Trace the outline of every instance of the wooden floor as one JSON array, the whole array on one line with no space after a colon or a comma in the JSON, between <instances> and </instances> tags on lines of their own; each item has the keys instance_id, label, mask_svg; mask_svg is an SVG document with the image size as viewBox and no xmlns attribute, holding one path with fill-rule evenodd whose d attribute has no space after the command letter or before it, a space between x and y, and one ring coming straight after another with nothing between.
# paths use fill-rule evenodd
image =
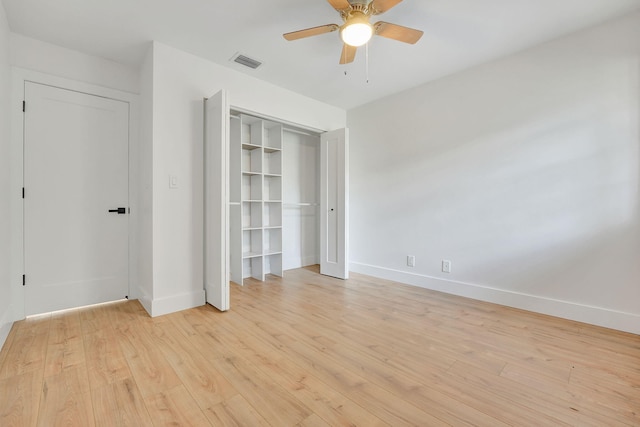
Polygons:
<instances>
[{"instance_id":1,"label":"wooden floor","mask_svg":"<svg viewBox=\"0 0 640 427\"><path fill-rule=\"evenodd\" d=\"M261 426L421 425L490 426L640 426L640 336L628 334L465 299L354 274L348 282L319 276L315 267L286 272L286 279L232 287L232 310L223 314L208 306L151 319L137 301L120 302L16 322L0 355L0 426L122 426L170 425Z\"/></svg>"}]
</instances>

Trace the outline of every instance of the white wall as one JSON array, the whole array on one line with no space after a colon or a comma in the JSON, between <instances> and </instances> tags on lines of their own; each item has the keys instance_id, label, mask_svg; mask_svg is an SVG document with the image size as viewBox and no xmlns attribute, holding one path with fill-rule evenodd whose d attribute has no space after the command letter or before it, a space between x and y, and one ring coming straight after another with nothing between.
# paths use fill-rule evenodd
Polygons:
<instances>
[{"instance_id":1,"label":"white wall","mask_svg":"<svg viewBox=\"0 0 640 427\"><path fill-rule=\"evenodd\" d=\"M10 154L11 150L10 125L10 114L9 110L11 97L10 82L10 41L10 33L4 7L0 1L0 350L4 343L11 327L13 318L11 307L10 264L10 185Z\"/></svg>"},{"instance_id":2,"label":"white wall","mask_svg":"<svg viewBox=\"0 0 640 427\"><path fill-rule=\"evenodd\" d=\"M610 327L640 333L640 151L640 14L635 14L460 73L347 112L351 139L351 269L416 285ZM452 260L452 273L441 273L442 259ZM416 255L416 268L406 267L406 255Z\"/></svg>"},{"instance_id":3,"label":"white wall","mask_svg":"<svg viewBox=\"0 0 640 427\"><path fill-rule=\"evenodd\" d=\"M45 73L55 76L67 78L75 81L87 83L139 94L139 73L137 69L105 59L89 55L14 33L11 33L11 64L18 67Z\"/></svg>"},{"instance_id":4,"label":"white wall","mask_svg":"<svg viewBox=\"0 0 640 427\"><path fill-rule=\"evenodd\" d=\"M153 217L153 287L152 316L203 304L203 99L223 89L229 90L231 105L240 109L282 119L315 129L331 129L345 127L346 111L313 100L159 43L153 43L153 127L153 180L152 195ZM169 189L168 175L178 176L178 189Z\"/></svg>"},{"instance_id":5,"label":"white wall","mask_svg":"<svg viewBox=\"0 0 640 427\"><path fill-rule=\"evenodd\" d=\"M319 206L320 198L319 193L320 177L320 138L291 132L285 130L283 144L283 269L286 270L319 263Z\"/></svg>"},{"instance_id":6,"label":"white wall","mask_svg":"<svg viewBox=\"0 0 640 427\"><path fill-rule=\"evenodd\" d=\"M153 299L153 207L152 203L153 189L153 68L153 47L151 43L142 64L140 72L140 139L138 157L139 194L138 239L139 244L138 269L138 280L139 300L148 312L151 312L151 303Z\"/></svg>"}]
</instances>

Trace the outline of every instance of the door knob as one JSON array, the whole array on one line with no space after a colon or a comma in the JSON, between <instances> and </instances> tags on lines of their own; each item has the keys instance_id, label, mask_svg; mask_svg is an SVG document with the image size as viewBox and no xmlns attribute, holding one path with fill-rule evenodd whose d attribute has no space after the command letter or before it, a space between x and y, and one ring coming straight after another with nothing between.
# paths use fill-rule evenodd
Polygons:
<instances>
[{"instance_id":1,"label":"door knob","mask_svg":"<svg viewBox=\"0 0 640 427\"><path fill-rule=\"evenodd\" d=\"M111 209L107 212L121 214L126 214L126 208L122 207L120 207L116 209Z\"/></svg>"}]
</instances>

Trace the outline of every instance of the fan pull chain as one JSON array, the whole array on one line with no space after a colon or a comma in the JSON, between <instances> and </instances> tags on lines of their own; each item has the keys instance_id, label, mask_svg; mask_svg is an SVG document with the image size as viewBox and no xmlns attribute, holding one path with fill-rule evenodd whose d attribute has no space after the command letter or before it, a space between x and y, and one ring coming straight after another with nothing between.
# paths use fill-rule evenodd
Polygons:
<instances>
[{"instance_id":1,"label":"fan pull chain","mask_svg":"<svg viewBox=\"0 0 640 427\"><path fill-rule=\"evenodd\" d=\"M366 82L368 85L369 81L369 43L367 42L365 46L366 65Z\"/></svg>"},{"instance_id":2,"label":"fan pull chain","mask_svg":"<svg viewBox=\"0 0 640 427\"><path fill-rule=\"evenodd\" d=\"M343 62L346 60L346 52L344 48L341 54ZM344 64L345 68L344 71L344 75L347 76L347 65L346 63Z\"/></svg>"}]
</instances>

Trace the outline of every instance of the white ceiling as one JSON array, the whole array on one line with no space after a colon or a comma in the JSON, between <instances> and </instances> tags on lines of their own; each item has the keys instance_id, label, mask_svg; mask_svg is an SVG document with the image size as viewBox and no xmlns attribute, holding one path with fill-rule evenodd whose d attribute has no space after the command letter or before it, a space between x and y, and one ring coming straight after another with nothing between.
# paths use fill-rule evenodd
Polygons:
<instances>
[{"instance_id":1,"label":"white ceiling","mask_svg":"<svg viewBox=\"0 0 640 427\"><path fill-rule=\"evenodd\" d=\"M373 18L424 30L425 34L416 45L410 45L376 36L369 45L369 83L366 82L365 49L359 47L355 62L347 66L338 65L341 43L337 32L290 42L283 40L282 33L329 23L342 23L338 13L324 0L2 0L13 32L126 64L138 66L152 39L327 103L347 109L461 70L526 48L640 9L640 0L405 0L387 13ZM251 70L228 61L237 51L265 63L257 70Z\"/></svg>"}]
</instances>

